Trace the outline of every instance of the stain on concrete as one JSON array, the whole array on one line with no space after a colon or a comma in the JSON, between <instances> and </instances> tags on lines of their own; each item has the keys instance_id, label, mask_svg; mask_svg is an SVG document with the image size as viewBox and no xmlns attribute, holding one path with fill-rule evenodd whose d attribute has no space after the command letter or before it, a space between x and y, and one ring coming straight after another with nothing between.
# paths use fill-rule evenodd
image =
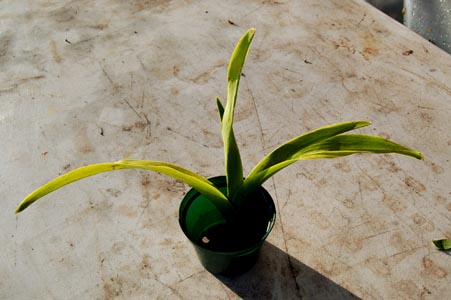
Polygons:
<instances>
[{"instance_id":1,"label":"stain on concrete","mask_svg":"<svg viewBox=\"0 0 451 300\"><path fill-rule=\"evenodd\" d=\"M69 23L74 21L77 17L78 13L78 9L69 4L67 5L52 11L48 14L48 17L57 23Z\"/></svg>"},{"instance_id":2,"label":"stain on concrete","mask_svg":"<svg viewBox=\"0 0 451 300\"><path fill-rule=\"evenodd\" d=\"M404 180L404 183L415 192L415 193L420 194L426 191L426 187L420 182L411 176L406 176Z\"/></svg>"},{"instance_id":3,"label":"stain on concrete","mask_svg":"<svg viewBox=\"0 0 451 300\"><path fill-rule=\"evenodd\" d=\"M51 42L50 40L50 49L52 53L53 59L57 64L60 64L61 62L61 57L56 46L56 42L52 40Z\"/></svg>"},{"instance_id":4,"label":"stain on concrete","mask_svg":"<svg viewBox=\"0 0 451 300\"><path fill-rule=\"evenodd\" d=\"M448 274L445 270L437 265L434 261L427 257L423 257L422 262L423 267L425 272L429 275L431 275L437 278L443 278L447 276Z\"/></svg>"},{"instance_id":5,"label":"stain on concrete","mask_svg":"<svg viewBox=\"0 0 451 300\"><path fill-rule=\"evenodd\" d=\"M371 33L367 32L366 32L361 35L362 41L362 49L360 53L364 58L367 61L374 57L378 56L380 52L379 48L380 46L380 42L376 36Z\"/></svg>"},{"instance_id":6,"label":"stain on concrete","mask_svg":"<svg viewBox=\"0 0 451 300\"><path fill-rule=\"evenodd\" d=\"M407 207L408 206L406 202L401 198L399 198L394 195L390 195L384 194L384 197L382 203L395 213L399 213L405 210Z\"/></svg>"}]
</instances>

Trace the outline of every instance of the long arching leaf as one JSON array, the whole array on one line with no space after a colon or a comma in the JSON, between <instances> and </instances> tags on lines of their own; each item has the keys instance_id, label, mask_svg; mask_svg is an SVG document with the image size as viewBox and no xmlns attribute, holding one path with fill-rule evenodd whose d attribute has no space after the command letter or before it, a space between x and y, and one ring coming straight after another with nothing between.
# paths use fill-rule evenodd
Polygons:
<instances>
[{"instance_id":1,"label":"long arching leaf","mask_svg":"<svg viewBox=\"0 0 451 300\"><path fill-rule=\"evenodd\" d=\"M321 128L300 136L287 142L279 147L263 159L254 169L245 180L242 188L241 193L245 194L262 184L269 178L284 168L299 160L327 158L334 158L359 153L396 153L411 156L419 159L423 159L422 154L388 140L375 136L352 134L354 135L345 135L340 133L342 133L371 124L365 121L352 121L333 125Z\"/></svg>"},{"instance_id":2,"label":"long arching leaf","mask_svg":"<svg viewBox=\"0 0 451 300\"><path fill-rule=\"evenodd\" d=\"M358 153L374 153L378 154L387 153L395 153L410 156L419 159L423 159L422 153L410 149L392 141L376 136L356 134L341 134L314 144L300 151L295 156L296 159L308 159L335 158Z\"/></svg>"},{"instance_id":3,"label":"long arching leaf","mask_svg":"<svg viewBox=\"0 0 451 300\"><path fill-rule=\"evenodd\" d=\"M232 208L231 204L223 193L218 189L207 179L195 173L181 167L169 163L147 160L141 160L127 159L114 162L103 163L90 165L78 168L54 179L34 191L23 200L16 209L16 213L19 213L40 198L66 185L78 180L104 172L125 169L144 169L153 171L164 174L186 183L208 198L212 203L216 205L221 212L228 214L232 212Z\"/></svg>"}]
</instances>

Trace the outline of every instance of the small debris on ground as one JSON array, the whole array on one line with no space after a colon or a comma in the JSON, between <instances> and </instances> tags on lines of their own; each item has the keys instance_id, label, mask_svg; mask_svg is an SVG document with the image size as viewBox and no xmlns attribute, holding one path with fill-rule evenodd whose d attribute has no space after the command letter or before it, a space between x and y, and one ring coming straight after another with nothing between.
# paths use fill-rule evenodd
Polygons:
<instances>
[{"instance_id":1,"label":"small debris on ground","mask_svg":"<svg viewBox=\"0 0 451 300\"><path fill-rule=\"evenodd\" d=\"M414 51L412 50L407 50L403 52L402 55L407 56L411 55L411 53L412 55Z\"/></svg>"}]
</instances>

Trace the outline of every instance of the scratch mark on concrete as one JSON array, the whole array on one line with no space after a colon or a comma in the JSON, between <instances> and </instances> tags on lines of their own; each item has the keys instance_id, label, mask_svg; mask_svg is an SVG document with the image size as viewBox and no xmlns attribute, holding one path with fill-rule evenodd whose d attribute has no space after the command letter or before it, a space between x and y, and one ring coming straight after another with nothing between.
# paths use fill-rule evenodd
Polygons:
<instances>
[{"instance_id":1,"label":"scratch mark on concrete","mask_svg":"<svg viewBox=\"0 0 451 300\"><path fill-rule=\"evenodd\" d=\"M143 118L137 111L129 102L127 99L123 99L123 100L129 107L138 117L138 118L143 119Z\"/></svg>"},{"instance_id":2,"label":"scratch mark on concrete","mask_svg":"<svg viewBox=\"0 0 451 300\"><path fill-rule=\"evenodd\" d=\"M0 90L0 94L4 93L8 93L12 92L21 85L27 83L27 82L42 79L46 77L43 75L36 75L38 76L27 77L14 80L15 82L10 86L6 88Z\"/></svg>"},{"instance_id":3,"label":"scratch mark on concrete","mask_svg":"<svg viewBox=\"0 0 451 300\"><path fill-rule=\"evenodd\" d=\"M411 248L404 250L400 251L390 255L389 257L393 257L405 254L411 252L415 252L415 251L420 249L424 249L424 246L421 246L417 247Z\"/></svg>"},{"instance_id":4,"label":"scratch mark on concrete","mask_svg":"<svg viewBox=\"0 0 451 300\"><path fill-rule=\"evenodd\" d=\"M374 234L364 237L362 240L365 240L373 238L387 233L392 232L396 229L388 229L390 230L381 231L383 232L378 232Z\"/></svg>"},{"instance_id":5,"label":"scratch mark on concrete","mask_svg":"<svg viewBox=\"0 0 451 300\"><path fill-rule=\"evenodd\" d=\"M141 102L139 106L137 107L142 108L144 107L145 95L146 97L145 92L145 90L143 89L141 98Z\"/></svg>"},{"instance_id":6,"label":"scratch mark on concrete","mask_svg":"<svg viewBox=\"0 0 451 300\"><path fill-rule=\"evenodd\" d=\"M204 273L207 271L204 269L200 271L199 271L188 276L184 278L183 278L179 281L176 283L180 283L185 281L202 273Z\"/></svg>"},{"instance_id":7,"label":"scratch mark on concrete","mask_svg":"<svg viewBox=\"0 0 451 300\"><path fill-rule=\"evenodd\" d=\"M210 146L202 143L196 140L189 136L184 135L173 129L169 127L167 127L167 130L172 132L186 139L201 145L202 146L206 148L210 148Z\"/></svg>"},{"instance_id":8,"label":"scratch mark on concrete","mask_svg":"<svg viewBox=\"0 0 451 300\"><path fill-rule=\"evenodd\" d=\"M147 265L147 266L152 274L153 275L153 279L159 283L163 286L167 288L176 295L180 297L180 299L184 299L184 298L176 289L169 285L161 281L157 275L153 270L151 264Z\"/></svg>"},{"instance_id":9,"label":"scratch mark on concrete","mask_svg":"<svg viewBox=\"0 0 451 300\"><path fill-rule=\"evenodd\" d=\"M143 114L144 119L146 120L147 126L147 136L149 139L152 135L152 132L151 123L146 114Z\"/></svg>"},{"instance_id":10,"label":"scratch mark on concrete","mask_svg":"<svg viewBox=\"0 0 451 300\"><path fill-rule=\"evenodd\" d=\"M382 187L378 181L376 180L371 176L361 167L356 163L357 168L359 168L359 169L367 178L373 182L384 195L386 194L386 192ZM359 191L361 192L360 180L359 183Z\"/></svg>"},{"instance_id":11,"label":"scratch mark on concrete","mask_svg":"<svg viewBox=\"0 0 451 300\"><path fill-rule=\"evenodd\" d=\"M110 75L109 75L105 69L106 68L102 68L102 71L107 79L110 83L113 89L113 94L115 94L118 90L120 86L114 82Z\"/></svg>"},{"instance_id":12,"label":"scratch mark on concrete","mask_svg":"<svg viewBox=\"0 0 451 300\"><path fill-rule=\"evenodd\" d=\"M291 257L288 253L287 241L283 224L283 220L280 211L279 203L277 195L277 190L274 178L272 178L272 183L274 191L276 198L276 205L278 206L279 216L284 244L284 248L287 258L289 264L291 276L295 284L296 292L297 296L298 294L298 299L302 299L299 285L296 279L296 274ZM260 137L262 144L264 150L266 147L263 133L263 129L259 115L255 99L253 95L252 91L249 86L247 80L245 80L248 91L250 94L256 115L260 132Z\"/></svg>"},{"instance_id":13,"label":"scratch mark on concrete","mask_svg":"<svg viewBox=\"0 0 451 300\"><path fill-rule=\"evenodd\" d=\"M14 265L16 268L17 258L17 238L16 238L18 227L18 217L16 214L15 219L15 224L14 241Z\"/></svg>"},{"instance_id":14,"label":"scratch mark on concrete","mask_svg":"<svg viewBox=\"0 0 451 300\"><path fill-rule=\"evenodd\" d=\"M441 82L439 82L436 78L432 78L429 76L424 76L416 73L404 68L402 68L400 69L410 74L423 80L429 84L434 85L443 90L449 95L451 95L451 89Z\"/></svg>"},{"instance_id":15,"label":"scratch mark on concrete","mask_svg":"<svg viewBox=\"0 0 451 300\"><path fill-rule=\"evenodd\" d=\"M363 196L361 184L361 181L360 180L358 181L359 195L361 205L363 205L364 201L363 200Z\"/></svg>"},{"instance_id":16,"label":"scratch mark on concrete","mask_svg":"<svg viewBox=\"0 0 451 300\"><path fill-rule=\"evenodd\" d=\"M278 217L280 221L280 222L284 246L284 250L288 261L291 276L294 282L298 299L302 300L302 296L300 291L300 287L296 279L296 271L294 267L292 262L291 257L288 253L288 249L287 240L285 233L283 220L279 207L278 195L276 185L273 177L271 180L273 186L277 209L278 212L279 210Z\"/></svg>"},{"instance_id":17,"label":"scratch mark on concrete","mask_svg":"<svg viewBox=\"0 0 451 300\"><path fill-rule=\"evenodd\" d=\"M148 199L147 197L146 202L142 208L141 212L136 223L135 229L137 227L140 222L142 218L142 217L149 206L151 200L150 199L149 197Z\"/></svg>"},{"instance_id":18,"label":"scratch mark on concrete","mask_svg":"<svg viewBox=\"0 0 451 300\"><path fill-rule=\"evenodd\" d=\"M286 200L282 206L283 210L285 208L289 201L291 197L292 193L291 188L291 184L289 184L288 190L288 194L286 198Z\"/></svg>"},{"instance_id":19,"label":"scratch mark on concrete","mask_svg":"<svg viewBox=\"0 0 451 300\"><path fill-rule=\"evenodd\" d=\"M115 86L115 84L111 77L109 75L103 67L102 70L102 71L110 83L111 85Z\"/></svg>"},{"instance_id":20,"label":"scratch mark on concrete","mask_svg":"<svg viewBox=\"0 0 451 300\"><path fill-rule=\"evenodd\" d=\"M248 91L251 97L253 105L256 115L259 128L260 132L260 139L262 143L263 149L266 149L266 147L263 133L263 129L259 115L258 110L255 99L253 95L252 91L249 86L247 80L245 80L247 88Z\"/></svg>"}]
</instances>

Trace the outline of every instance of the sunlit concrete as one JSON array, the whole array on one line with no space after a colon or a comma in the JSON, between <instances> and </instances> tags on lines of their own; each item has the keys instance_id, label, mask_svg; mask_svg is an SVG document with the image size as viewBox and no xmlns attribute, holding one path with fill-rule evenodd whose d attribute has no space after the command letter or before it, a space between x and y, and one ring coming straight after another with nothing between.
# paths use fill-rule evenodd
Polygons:
<instances>
[{"instance_id":1,"label":"sunlit concrete","mask_svg":"<svg viewBox=\"0 0 451 300\"><path fill-rule=\"evenodd\" d=\"M451 56L361 0L249 1L20 1L1 1L0 12L0 166L0 250L0 299L301 299L446 299L451 293L451 256L436 250L431 240L451 236ZM317 127L348 120L365 119L374 123L358 132L388 137L425 153L425 161L394 155L369 156L363 155L333 160L298 162L265 184L277 203L277 224L263 248L261 260L249 273L233 280L215 277L203 269L178 225L177 208L188 187L164 176L137 170L118 171L76 183L41 200L18 216L13 215L16 204L31 191L51 178L83 165L126 158L145 158L172 162L194 170L207 177L223 174L223 157L215 95L225 99L227 62L237 40L250 26L258 29L245 67L237 106L235 131L247 172L271 149L290 138Z\"/></svg>"}]
</instances>

